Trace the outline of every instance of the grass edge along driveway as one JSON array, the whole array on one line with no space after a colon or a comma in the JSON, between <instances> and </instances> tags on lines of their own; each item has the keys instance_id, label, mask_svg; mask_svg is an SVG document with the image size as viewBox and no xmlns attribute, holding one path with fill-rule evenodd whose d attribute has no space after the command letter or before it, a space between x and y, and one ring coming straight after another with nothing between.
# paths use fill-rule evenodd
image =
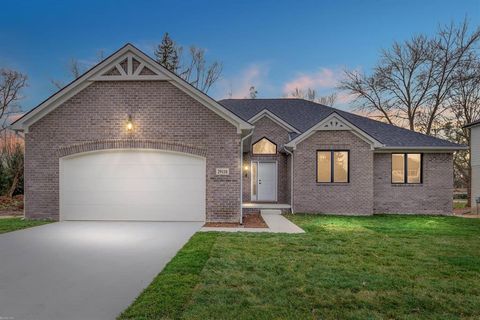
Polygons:
<instances>
[{"instance_id":1,"label":"grass edge along driveway","mask_svg":"<svg viewBox=\"0 0 480 320\"><path fill-rule=\"evenodd\" d=\"M310 318L315 319L386 319L475 319L480 317L480 281L480 219L432 216L384 216L354 217L298 215L288 217L308 232L302 235L235 233L196 233L136 300L118 319L269 319L273 318L288 319Z\"/></svg>"},{"instance_id":2,"label":"grass edge along driveway","mask_svg":"<svg viewBox=\"0 0 480 320\"><path fill-rule=\"evenodd\" d=\"M0 234L14 231L32 227L38 226L46 224L53 222L54 221L46 220L26 220L22 218L14 217L16 218L0 218Z\"/></svg>"}]
</instances>

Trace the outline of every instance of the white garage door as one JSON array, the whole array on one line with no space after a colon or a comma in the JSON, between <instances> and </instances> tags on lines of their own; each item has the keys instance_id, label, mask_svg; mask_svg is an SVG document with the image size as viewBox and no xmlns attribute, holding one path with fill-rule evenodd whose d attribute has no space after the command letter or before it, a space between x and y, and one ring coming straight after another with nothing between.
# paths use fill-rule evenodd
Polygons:
<instances>
[{"instance_id":1,"label":"white garage door","mask_svg":"<svg viewBox=\"0 0 480 320\"><path fill-rule=\"evenodd\" d=\"M133 220L156 221L205 221L206 166L203 158L176 153L146 150L111 150L99 152L87 153L78 156L62 158L60 162L60 220Z\"/></svg>"}]
</instances>

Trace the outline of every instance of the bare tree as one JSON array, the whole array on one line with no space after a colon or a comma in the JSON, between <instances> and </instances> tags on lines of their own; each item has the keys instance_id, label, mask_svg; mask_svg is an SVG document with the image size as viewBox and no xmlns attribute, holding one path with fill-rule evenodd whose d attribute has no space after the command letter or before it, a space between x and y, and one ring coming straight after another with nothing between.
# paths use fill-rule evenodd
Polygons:
<instances>
[{"instance_id":1,"label":"bare tree","mask_svg":"<svg viewBox=\"0 0 480 320\"><path fill-rule=\"evenodd\" d=\"M185 80L203 92L207 93L211 87L219 78L223 69L223 65L217 61L208 64L205 58L205 49L192 46L189 49L189 54L187 58L189 62L182 66L179 75Z\"/></svg>"},{"instance_id":2,"label":"bare tree","mask_svg":"<svg viewBox=\"0 0 480 320\"><path fill-rule=\"evenodd\" d=\"M347 71L340 88L356 96L357 108L371 112L390 123L402 124L405 120L409 129L423 132L429 135L434 135L436 127L448 116L450 92L454 86L456 70L471 59L477 56L473 54L480 40L480 28L476 28L473 32L469 32L468 24L465 20L461 25L452 24L440 28L434 37L418 36L401 43L395 42L391 48L382 52L381 57L372 75L363 75L353 71Z\"/></svg>"},{"instance_id":3,"label":"bare tree","mask_svg":"<svg viewBox=\"0 0 480 320\"><path fill-rule=\"evenodd\" d=\"M332 94L324 96L320 96L316 101L321 104L329 106L333 106L336 102L337 98L337 93L332 93Z\"/></svg>"},{"instance_id":4,"label":"bare tree","mask_svg":"<svg viewBox=\"0 0 480 320\"><path fill-rule=\"evenodd\" d=\"M448 100L450 104L451 110L450 120L444 126L443 130L446 137L455 142L465 144L470 144L470 130L463 126L474 121L480 119L480 60L473 58L460 66L456 72L454 85L449 93ZM456 182L457 185L466 186L468 191L468 198L470 201L471 195L470 183L471 169L471 158L468 151L462 150L454 154L454 166Z\"/></svg>"},{"instance_id":5,"label":"bare tree","mask_svg":"<svg viewBox=\"0 0 480 320\"><path fill-rule=\"evenodd\" d=\"M27 86L27 76L17 71L2 68L0 71L0 119L1 123L0 132L4 131L8 125L9 117L14 114L20 112L21 109L17 102L23 98L22 94L22 90Z\"/></svg>"},{"instance_id":6,"label":"bare tree","mask_svg":"<svg viewBox=\"0 0 480 320\"><path fill-rule=\"evenodd\" d=\"M298 98L307 100L319 103L325 105L329 106L333 106L335 103L337 99L337 94L333 93L329 95L323 96L317 96L316 90L315 89L307 88L306 92L301 89L297 88L296 87L294 91L290 93L290 96L294 98Z\"/></svg>"},{"instance_id":7,"label":"bare tree","mask_svg":"<svg viewBox=\"0 0 480 320\"><path fill-rule=\"evenodd\" d=\"M75 80L81 76L87 68L87 67L81 64L77 59L73 58L72 57L67 65L67 67L68 73L71 79ZM61 81L55 80L51 80L51 83L58 89L62 89L65 85L65 83Z\"/></svg>"},{"instance_id":8,"label":"bare tree","mask_svg":"<svg viewBox=\"0 0 480 320\"><path fill-rule=\"evenodd\" d=\"M205 56L205 49L194 46L190 46L187 53L184 55L183 47L174 42L167 33L165 33L162 40L155 51L155 55L158 62L167 69L177 74L183 79L203 92L207 93L214 83L216 83L220 77L223 70L223 66L221 62L215 61L208 63Z\"/></svg>"},{"instance_id":9,"label":"bare tree","mask_svg":"<svg viewBox=\"0 0 480 320\"><path fill-rule=\"evenodd\" d=\"M1 123L0 132L2 136L0 143L0 172L2 176L0 183L5 189L0 191L6 195L11 197L17 188L23 176L23 145L19 139L8 129L12 115L21 112L21 109L17 102L23 98L22 91L27 85L27 76L17 71L6 69L0 69L0 119Z\"/></svg>"},{"instance_id":10,"label":"bare tree","mask_svg":"<svg viewBox=\"0 0 480 320\"><path fill-rule=\"evenodd\" d=\"M70 79L74 80L80 77L90 67L89 63L83 63L79 61L79 60L75 58L71 58L66 66L67 72ZM96 61L99 62L103 61L105 57L105 53L103 49L97 51L96 57ZM65 83L61 81L57 80L51 80L51 82L54 86L54 87L58 89L62 89L65 85Z\"/></svg>"},{"instance_id":11,"label":"bare tree","mask_svg":"<svg viewBox=\"0 0 480 320\"><path fill-rule=\"evenodd\" d=\"M258 94L258 92L255 87L256 86L251 86L249 89L249 98L252 99L256 99Z\"/></svg>"},{"instance_id":12,"label":"bare tree","mask_svg":"<svg viewBox=\"0 0 480 320\"><path fill-rule=\"evenodd\" d=\"M1 192L2 194L12 198L23 178L24 160L24 151L23 140L11 134L0 143L0 171L3 175L2 179Z\"/></svg>"}]
</instances>

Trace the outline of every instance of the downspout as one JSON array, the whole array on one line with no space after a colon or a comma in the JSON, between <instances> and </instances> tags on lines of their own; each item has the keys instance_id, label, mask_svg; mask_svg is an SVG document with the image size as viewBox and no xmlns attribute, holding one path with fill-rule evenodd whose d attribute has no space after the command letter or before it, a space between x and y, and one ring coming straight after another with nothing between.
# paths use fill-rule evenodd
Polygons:
<instances>
[{"instance_id":1,"label":"downspout","mask_svg":"<svg viewBox=\"0 0 480 320\"><path fill-rule=\"evenodd\" d=\"M287 152L291 157L290 171L291 175L290 180L290 190L291 196L290 194L291 209L291 213L294 214L294 210L293 205L294 201L293 183L294 171L294 153L290 151L285 147L284 148L285 152Z\"/></svg>"},{"instance_id":2,"label":"downspout","mask_svg":"<svg viewBox=\"0 0 480 320\"><path fill-rule=\"evenodd\" d=\"M253 128L250 133L241 139L240 154L240 223L242 226L243 222L243 174L243 145L245 140L250 137L253 133Z\"/></svg>"}]
</instances>

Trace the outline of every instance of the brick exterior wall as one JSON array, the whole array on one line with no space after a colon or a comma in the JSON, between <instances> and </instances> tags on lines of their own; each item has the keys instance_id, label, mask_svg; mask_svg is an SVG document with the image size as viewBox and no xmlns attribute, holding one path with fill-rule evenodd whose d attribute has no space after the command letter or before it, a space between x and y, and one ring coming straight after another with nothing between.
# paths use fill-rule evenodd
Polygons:
<instances>
[{"instance_id":1,"label":"brick exterior wall","mask_svg":"<svg viewBox=\"0 0 480 320\"><path fill-rule=\"evenodd\" d=\"M243 174L243 202L251 202L251 160L268 160L277 161L277 166L278 170L277 175L277 203L290 203L289 172L287 164L288 155L281 151L283 147L283 145L289 142L289 132L267 117L262 117L253 124L255 128L251 138L252 144L265 137L266 137L277 145L277 155L253 155L250 153L244 153L243 160L244 166L248 166L249 170Z\"/></svg>"},{"instance_id":2,"label":"brick exterior wall","mask_svg":"<svg viewBox=\"0 0 480 320\"><path fill-rule=\"evenodd\" d=\"M122 147L145 147L179 151L206 156L207 171L206 184L207 221L238 221L240 217L240 167L240 137L234 126L169 83L162 81L105 81L92 84L31 126L25 138L25 213L27 218L59 218L59 157L79 151L113 148L123 143ZM216 167L226 167L230 169L230 176L216 176L215 171ZM125 127L128 113L132 115L134 124L133 132L128 133Z\"/></svg>"},{"instance_id":3,"label":"brick exterior wall","mask_svg":"<svg viewBox=\"0 0 480 320\"><path fill-rule=\"evenodd\" d=\"M294 180L293 185L294 191L293 208L294 212L341 214L373 214L373 152L369 144L348 131L318 131L311 136L298 144L294 154ZM316 183L316 153L318 149L335 150L350 150L350 183Z\"/></svg>"},{"instance_id":4,"label":"brick exterior wall","mask_svg":"<svg viewBox=\"0 0 480 320\"><path fill-rule=\"evenodd\" d=\"M423 183L418 185L412 184L399 185L391 184L391 154L376 153L374 157L374 213L392 213L437 214L452 214L453 198L453 155L450 153L427 153L423 154Z\"/></svg>"}]
</instances>

